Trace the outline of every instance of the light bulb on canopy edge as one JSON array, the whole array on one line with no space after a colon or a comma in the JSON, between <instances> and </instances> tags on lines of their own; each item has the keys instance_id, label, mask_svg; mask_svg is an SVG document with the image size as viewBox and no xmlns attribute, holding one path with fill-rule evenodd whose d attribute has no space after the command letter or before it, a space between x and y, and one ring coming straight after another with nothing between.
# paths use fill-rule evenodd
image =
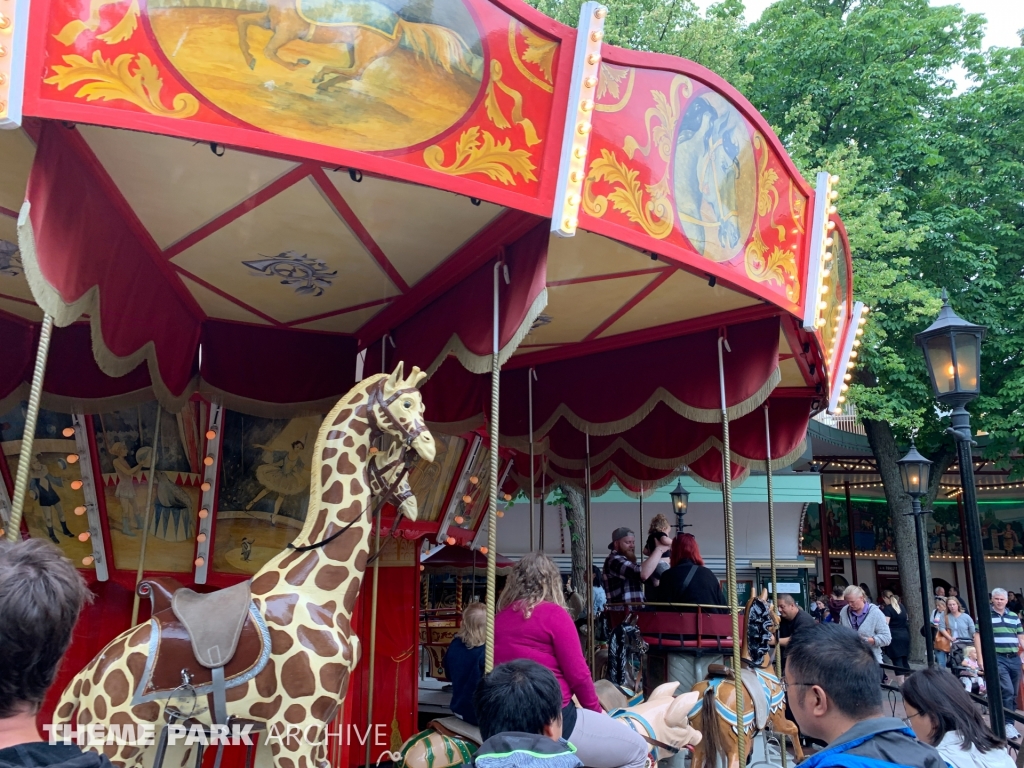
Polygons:
<instances>
[{"instance_id":1,"label":"light bulb on canopy edge","mask_svg":"<svg viewBox=\"0 0 1024 768\"><path fill-rule=\"evenodd\" d=\"M82 564L85 566L89 566L93 564L95 559L91 556L87 556L82 559Z\"/></svg>"},{"instance_id":2,"label":"light bulb on canopy edge","mask_svg":"<svg viewBox=\"0 0 1024 768\"><path fill-rule=\"evenodd\" d=\"M450 536L445 539L446 543L450 546L455 544L456 543L456 539L454 537Z\"/></svg>"},{"instance_id":3,"label":"light bulb on canopy edge","mask_svg":"<svg viewBox=\"0 0 1024 768\"><path fill-rule=\"evenodd\" d=\"M79 454L70 454L66 457L67 463L72 464L76 464L79 460Z\"/></svg>"},{"instance_id":4,"label":"light bulb on canopy edge","mask_svg":"<svg viewBox=\"0 0 1024 768\"><path fill-rule=\"evenodd\" d=\"M82 480L73 480L71 483L71 488L74 490L80 490L84 484Z\"/></svg>"},{"instance_id":5,"label":"light bulb on canopy edge","mask_svg":"<svg viewBox=\"0 0 1024 768\"><path fill-rule=\"evenodd\" d=\"M488 547L484 546L481 546L479 550L480 553L486 556L487 555L489 551Z\"/></svg>"},{"instance_id":6,"label":"light bulb on canopy edge","mask_svg":"<svg viewBox=\"0 0 1024 768\"><path fill-rule=\"evenodd\" d=\"M209 455L204 458L203 462L205 466L212 466L214 463L214 457L211 455Z\"/></svg>"},{"instance_id":7,"label":"light bulb on canopy edge","mask_svg":"<svg viewBox=\"0 0 1024 768\"><path fill-rule=\"evenodd\" d=\"M65 427L62 432L63 436L69 438L75 435L75 431L74 427Z\"/></svg>"},{"instance_id":8,"label":"light bulb on canopy edge","mask_svg":"<svg viewBox=\"0 0 1024 768\"><path fill-rule=\"evenodd\" d=\"M83 505L75 506L74 512L76 515L81 516L87 512L87 507Z\"/></svg>"},{"instance_id":9,"label":"light bulb on canopy edge","mask_svg":"<svg viewBox=\"0 0 1024 768\"><path fill-rule=\"evenodd\" d=\"M203 567L205 563L205 559L203 557L199 557L195 559L194 563L196 567Z\"/></svg>"},{"instance_id":10,"label":"light bulb on canopy edge","mask_svg":"<svg viewBox=\"0 0 1024 768\"><path fill-rule=\"evenodd\" d=\"M466 505L471 504L473 500L471 496L467 494L463 496L462 500Z\"/></svg>"},{"instance_id":11,"label":"light bulb on canopy edge","mask_svg":"<svg viewBox=\"0 0 1024 768\"><path fill-rule=\"evenodd\" d=\"M208 440L212 440L216 438L217 432L215 428L211 428L206 431L205 435Z\"/></svg>"},{"instance_id":12,"label":"light bulb on canopy edge","mask_svg":"<svg viewBox=\"0 0 1024 768\"><path fill-rule=\"evenodd\" d=\"M88 531L80 533L77 537L79 541L84 542L88 541L91 535Z\"/></svg>"},{"instance_id":13,"label":"light bulb on canopy edge","mask_svg":"<svg viewBox=\"0 0 1024 768\"><path fill-rule=\"evenodd\" d=\"M201 490L204 492L208 492L211 488L212 487L210 483L204 481L200 486Z\"/></svg>"}]
</instances>

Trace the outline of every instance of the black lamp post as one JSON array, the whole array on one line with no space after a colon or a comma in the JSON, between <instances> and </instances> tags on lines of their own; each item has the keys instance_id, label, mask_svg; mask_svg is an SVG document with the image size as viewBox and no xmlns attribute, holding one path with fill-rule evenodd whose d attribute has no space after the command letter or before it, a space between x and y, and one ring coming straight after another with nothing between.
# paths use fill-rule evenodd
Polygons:
<instances>
[{"instance_id":1,"label":"black lamp post","mask_svg":"<svg viewBox=\"0 0 1024 768\"><path fill-rule=\"evenodd\" d=\"M683 520L687 510L689 492L681 485L681 479L677 479L677 485L670 493L674 512L676 516L676 524L677 534L683 533L684 528L689 526L684 524Z\"/></svg>"},{"instance_id":2,"label":"black lamp post","mask_svg":"<svg viewBox=\"0 0 1024 768\"><path fill-rule=\"evenodd\" d=\"M926 661L929 667L934 665L933 639L929 627L930 607L931 601L930 586L926 581L926 546L920 497L927 493L930 471L932 462L920 454L913 442L907 455L897 462L904 491L911 497L916 533L922 604L924 620L926 647Z\"/></svg>"},{"instance_id":3,"label":"black lamp post","mask_svg":"<svg viewBox=\"0 0 1024 768\"><path fill-rule=\"evenodd\" d=\"M937 319L924 331L915 336L915 342L923 348L935 396L944 405L952 407L951 426L947 431L956 442L966 525L966 536L970 553L977 620L988 692L988 705L992 729L1001 738L1006 734L993 632L974 476L970 416L964 406L980 394L980 351L986 328L970 323L957 316L950 306L944 289L943 306Z\"/></svg>"}]
</instances>

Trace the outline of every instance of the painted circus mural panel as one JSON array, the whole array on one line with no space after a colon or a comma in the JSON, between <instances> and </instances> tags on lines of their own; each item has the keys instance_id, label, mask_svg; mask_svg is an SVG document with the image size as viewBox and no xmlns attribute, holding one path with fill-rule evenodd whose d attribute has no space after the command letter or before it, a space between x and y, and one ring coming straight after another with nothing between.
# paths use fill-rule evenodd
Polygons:
<instances>
[{"instance_id":1,"label":"painted circus mural panel","mask_svg":"<svg viewBox=\"0 0 1024 768\"><path fill-rule=\"evenodd\" d=\"M81 565L83 559L92 555L92 546L88 542L88 521L85 512L81 470L74 436L65 436L65 430L72 430L71 415L42 409L38 416L29 475L29 484L23 519L32 537L52 540L76 564L91 570L94 566ZM6 414L0 415L0 445L12 477L17 473L24 430L27 403L23 402ZM85 533L86 541L78 539Z\"/></svg>"},{"instance_id":2,"label":"painted circus mural panel","mask_svg":"<svg viewBox=\"0 0 1024 768\"><path fill-rule=\"evenodd\" d=\"M192 571L200 493L202 434L200 425L206 422L205 404L190 401L179 414L169 413L151 402L133 408L95 415L92 420L100 476L97 480L105 501L115 568L135 570L140 555L143 529L148 526L145 571L188 572Z\"/></svg>"},{"instance_id":3,"label":"painted circus mural panel","mask_svg":"<svg viewBox=\"0 0 1024 768\"><path fill-rule=\"evenodd\" d=\"M307 511L313 448L323 416L319 415L277 420L250 416L226 410L223 433L220 484L214 542L213 569L220 572L252 574L293 540L304 522Z\"/></svg>"}]
</instances>

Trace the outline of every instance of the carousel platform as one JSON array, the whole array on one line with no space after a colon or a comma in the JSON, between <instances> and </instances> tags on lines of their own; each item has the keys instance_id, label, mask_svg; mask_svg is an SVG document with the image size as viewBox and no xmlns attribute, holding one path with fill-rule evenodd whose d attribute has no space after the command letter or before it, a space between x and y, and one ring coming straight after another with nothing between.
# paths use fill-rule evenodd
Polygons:
<instances>
[{"instance_id":1,"label":"carousel platform","mask_svg":"<svg viewBox=\"0 0 1024 768\"><path fill-rule=\"evenodd\" d=\"M449 683L427 677L419 679L418 700L418 706L420 714L439 715L451 715L450 704L452 695Z\"/></svg>"}]
</instances>

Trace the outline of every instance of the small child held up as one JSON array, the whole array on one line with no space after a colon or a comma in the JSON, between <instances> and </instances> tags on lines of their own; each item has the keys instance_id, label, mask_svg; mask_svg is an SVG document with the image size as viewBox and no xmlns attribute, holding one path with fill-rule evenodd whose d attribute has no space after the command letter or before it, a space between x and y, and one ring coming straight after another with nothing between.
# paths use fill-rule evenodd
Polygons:
<instances>
[{"instance_id":1,"label":"small child held up","mask_svg":"<svg viewBox=\"0 0 1024 768\"><path fill-rule=\"evenodd\" d=\"M483 742L472 759L472 765L478 768L579 768L583 765L576 755L576 748L562 737L562 689L551 671L534 661L519 659L498 666L482 678L475 691L474 704Z\"/></svg>"}]
</instances>

